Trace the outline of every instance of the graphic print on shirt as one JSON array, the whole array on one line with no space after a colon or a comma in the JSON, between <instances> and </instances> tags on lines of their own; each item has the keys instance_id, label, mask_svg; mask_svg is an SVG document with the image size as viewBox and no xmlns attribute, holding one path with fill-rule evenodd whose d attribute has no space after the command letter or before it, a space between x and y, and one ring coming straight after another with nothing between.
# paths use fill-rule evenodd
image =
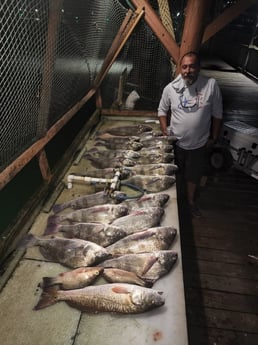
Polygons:
<instances>
[{"instance_id":1,"label":"graphic print on shirt","mask_svg":"<svg viewBox=\"0 0 258 345\"><path fill-rule=\"evenodd\" d=\"M198 92L197 87L195 90L195 96L193 97L189 95L190 96L186 96L184 93L184 89L180 94L179 97L179 101L178 108L183 110L186 112L195 112L200 108L202 108L202 94Z\"/></svg>"}]
</instances>

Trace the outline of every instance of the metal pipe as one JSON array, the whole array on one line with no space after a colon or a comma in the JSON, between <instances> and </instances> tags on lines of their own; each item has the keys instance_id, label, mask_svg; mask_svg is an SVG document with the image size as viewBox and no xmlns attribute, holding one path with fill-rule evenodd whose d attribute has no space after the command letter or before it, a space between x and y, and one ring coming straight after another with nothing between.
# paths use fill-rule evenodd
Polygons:
<instances>
[{"instance_id":1,"label":"metal pipe","mask_svg":"<svg viewBox=\"0 0 258 345\"><path fill-rule=\"evenodd\" d=\"M91 184L106 184L110 183L110 185L113 181L113 179L109 179L99 178L90 177L79 175L69 174L67 178L67 185L68 189L71 189L73 185L73 182L78 181L79 181Z\"/></svg>"},{"instance_id":2,"label":"metal pipe","mask_svg":"<svg viewBox=\"0 0 258 345\"><path fill-rule=\"evenodd\" d=\"M120 170L116 170L113 178L109 179L105 178L97 178L91 177L75 174L69 174L67 178L67 188L71 190L74 181L79 181L87 183L92 185L93 184L102 184L106 185L110 192L112 192L120 188L120 178L121 174Z\"/></svg>"}]
</instances>

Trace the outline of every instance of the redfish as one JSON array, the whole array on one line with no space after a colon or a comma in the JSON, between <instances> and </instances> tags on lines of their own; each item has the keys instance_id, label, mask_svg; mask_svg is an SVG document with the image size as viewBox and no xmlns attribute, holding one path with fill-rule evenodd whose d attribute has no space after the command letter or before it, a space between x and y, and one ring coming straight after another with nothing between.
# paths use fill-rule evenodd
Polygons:
<instances>
[{"instance_id":1,"label":"redfish","mask_svg":"<svg viewBox=\"0 0 258 345\"><path fill-rule=\"evenodd\" d=\"M164 305L165 301L161 291L157 291L153 289L130 284L120 284L112 283L114 284L109 284L90 286L81 289L67 290L59 290L54 287L50 287L44 290L38 303L34 308L35 311L49 306L61 301L65 301L70 306L79 310L89 312L112 312L129 314L131 313L135 314L142 313L157 307Z\"/></svg>"}]
</instances>

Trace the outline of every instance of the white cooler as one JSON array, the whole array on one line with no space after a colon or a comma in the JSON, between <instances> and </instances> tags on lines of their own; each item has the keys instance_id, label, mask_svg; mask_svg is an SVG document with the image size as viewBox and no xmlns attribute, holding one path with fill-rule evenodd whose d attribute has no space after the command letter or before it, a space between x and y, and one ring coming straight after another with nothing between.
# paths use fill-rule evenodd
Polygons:
<instances>
[{"instance_id":1,"label":"white cooler","mask_svg":"<svg viewBox=\"0 0 258 345\"><path fill-rule=\"evenodd\" d=\"M237 121L228 121L223 124L223 126L220 139L222 142L229 150L232 155L234 161L234 165L239 169L250 175L258 180L258 128L249 125L243 122Z\"/></svg>"}]
</instances>

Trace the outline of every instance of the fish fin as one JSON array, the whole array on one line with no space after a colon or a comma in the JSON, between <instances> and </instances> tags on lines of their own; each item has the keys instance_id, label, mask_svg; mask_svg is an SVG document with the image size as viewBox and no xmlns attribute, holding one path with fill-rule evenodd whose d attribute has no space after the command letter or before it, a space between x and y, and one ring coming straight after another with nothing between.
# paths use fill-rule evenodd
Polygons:
<instances>
[{"instance_id":1,"label":"fish fin","mask_svg":"<svg viewBox=\"0 0 258 345\"><path fill-rule=\"evenodd\" d=\"M54 233L58 232L59 225L57 224L56 224L51 223L47 224L47 226L44 232L44 235L50 235Z\"/></svg>"},{"instance_id":2,"label":"fish fin","mask_svg":"<svg viewBox=\"0 0 258 345\"><path fill-rule=\"evenodd\" d=\"M39 310L45 308L54 304L57 303L57 293L59 289L57 286L53 286L49 287L46 287L48 288L44 289L41 295L40 299L37 304L33 309L35 310Z\"/></svg>"},{"instance_id":3,"label":"fish fin","mask_svg":"<svg viewBox=\"0 0 258 345\"><path fill-rule=\"evenodd\" d=\"M33 247L36 243L37 241L36 237L32 234L29 234L22 239L18 246L18 248L22 249L23 248Z\"/></svg>"},{"instance_id":4,"label":"fish fin","mask_svg":"<svg viewBox=\"0 0 258 345\"><path fill-rule=\"evenodd\" d=\"M146 274L153 265L158 259L159 258L154 257L150 259L149 259L143 270L142 275Z\"/></svg>"},{"instance_id":5,"label":"fish fin","mask_svg":"<svg viewBox=\"0 0 258 345\"><path fill-rule=\"evenodd\" d=\"M127 289L124 287L118 285L118 286L112 288L112 291L116 293L123 294L127 294L129 293L128 289Z\"/></svg>"},{"instance_id":6,"label":"fish fin","mask_svg":"<svg viewBox=\"0 0 258 345\"><path fill-rule=\"evenodd\" d=\"M41 284L40 282L40 287L44 290L51 286L56 285L57 283L56 278L54 277L43 277L42 280Z\"/></svg>"}]
</instances>

